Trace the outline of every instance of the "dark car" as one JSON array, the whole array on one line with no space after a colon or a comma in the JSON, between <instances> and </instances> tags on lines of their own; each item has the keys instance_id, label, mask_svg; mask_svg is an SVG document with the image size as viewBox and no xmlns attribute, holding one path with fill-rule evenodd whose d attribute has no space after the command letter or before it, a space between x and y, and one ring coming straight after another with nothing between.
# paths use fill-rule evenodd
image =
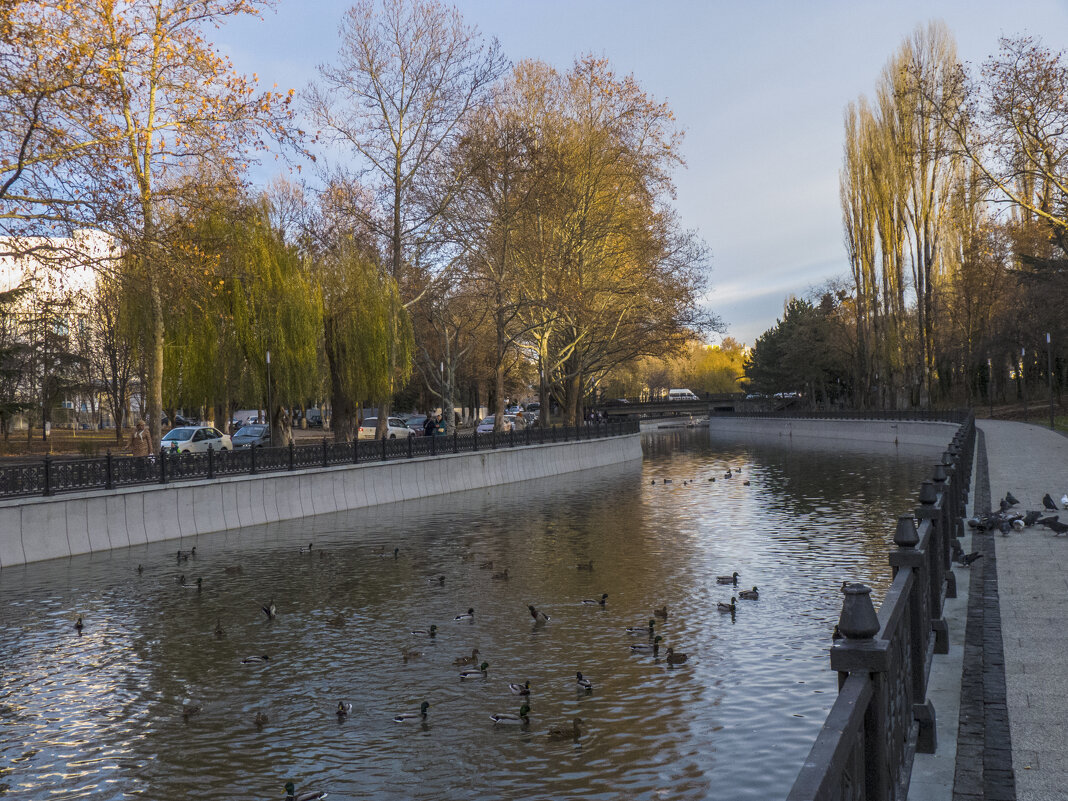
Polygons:
<instances>
[{"instance_id":1,"label":"dark car","mask_svg":"<svg viewBox=\"0 0 1068 801\"><path fill-rule=\"evenodd\" d=\"M312 428L322 428L324 424L321 410L317 408L307 409L305 417L307 427Z\"/></svg>"},{"instance_id":2,"label":"dark car","mask_svg":"<svg viewBox=\"0 0 1068 801\"><path fill-rule=\"evenodd\" d=\"M241 427L232 437L232 441L234 448L245 448L253 446L270 446L270 434L269 427L265 424L253 424Z\"/></svg>"},{"instance_id":3,"label":"dark car","mask_svg":"<svg viewBox=\"0 0 1068 801\"><path fill-rule=\"evenodd\" d=\"M414 436L423 436L425 433L425 427L427 420L427 415L420 414L410 416L405 419L405 423L412 432Z\"/></svg>"}]
</instances>

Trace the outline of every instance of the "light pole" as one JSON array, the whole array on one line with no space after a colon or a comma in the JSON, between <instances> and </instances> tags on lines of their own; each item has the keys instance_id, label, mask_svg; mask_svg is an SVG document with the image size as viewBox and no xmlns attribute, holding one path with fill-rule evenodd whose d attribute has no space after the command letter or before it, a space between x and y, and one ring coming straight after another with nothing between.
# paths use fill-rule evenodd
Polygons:
<instances>
[{"instance_id":1,"label":"light pole","mask_svg":"<svg viewBox=\"0 0 1068 801\"><path fill-rule=\"evenodd\" d=\"M1052 358L1051 335L1047 331L1046 337L1048 360L1048 375L1049 397L1049 415L1050 429L1055 430L1054 419L1053 381L1053 365Z\"/></svg>"},{"instance_id":2,"label":"light pole","mask_svg":"<svg viewBox=\"0 0 1068 801\"><path fill-rule=\"evenodd\" d=\"M271 404L271 389L270 366L270 351L266 350L266 357L267 381L267 422L269 430L269 445L273 448L273 431L272 418L273 416Z\"/></svg>"},{"instance_id":3,"label":"light pole","mask_svg":"<svg viewBox=\"0 0 1068 801\"><path fill-rule=\"evenodd\" d=\"M445 389L443 373L444 366L443 361L439 361L439 374L440 380L439 384L441 401L442 415L442 421L446 421L444 400L445 402ZM448 429L448 423L446 422L446 432Z\"/></svg>"},{"instance_id":4,"label":"light pole","mask_svg":"<svg viewBox=\"0 0 1068 801\"><path fill-rule=\"evenodd\" d=\"M992 359L988 357L988 391L989 413L989 417L993 419L993 382L992 363Z\"/></svg>"},{"instance_id":5,"label":"light pole","mask_svg":"<svg viewBox=\"0 0 1068 801\"><path fill-rule=\"evenodd\" d=\"M1025 372L1026 356L1026 350L1023 346L1021 349L1020 366L1020 393L1024 408L1025 418L1027 413L1026 378Z\"/></svg>"}]
</instances>

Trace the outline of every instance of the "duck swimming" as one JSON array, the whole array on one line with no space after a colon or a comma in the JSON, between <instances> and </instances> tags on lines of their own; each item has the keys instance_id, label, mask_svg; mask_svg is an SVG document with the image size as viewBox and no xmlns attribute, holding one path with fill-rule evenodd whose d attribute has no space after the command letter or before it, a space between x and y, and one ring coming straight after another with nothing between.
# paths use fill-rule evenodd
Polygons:
<instances>
[{"instance_id":1,"label":"duck swimming","mask_svg":"<svg viewBox=\"0 0 1068 801\"><path fill-rule=\"evenodd\" d=\"M429 629L423 630L411 630L411 634L417 636L422 636L432 638L436 637L436 632L437 628L436 625L431 625Z\"/></svg>"},{"instance_id":2,"label":"duck swimming","mask_svg":"<svg viewBox=\"0 0 1068 801\"><path fill-rule=\"evenodd\" d=\"M646 627L627 627L626 629L627 633L635 635L640 634L647 634L652 638L654 631L655 623L655 619L650 619Z\"/></svg>"},{"instance_id":3,"label":"duck swimming","mask_svg":"<svg viewBox=\"0 0 1068 801\"><path fill-rule=\"evenodd\" d=\"M758 587L754 586L751 590L743 590L738 593L738 598L746 600L759 600Z\"/></svg>"},{"instance_id":4,"label":"duck swimming","mask_svg":"<svg viewBox=\"0 0 1068 801\"><path fill-rule=\"evenodd\" d=\"M474 615L474 608L469 608L466 613L461 614L454 617L454 621L473 621Z\"/></svg>"},{"instance_id":5,"label":"duck swimming","mask_svg":"<svg viewBox=\"0 0 1068 801\"><path fill-rule=\"evenodd\" d=\"M734 614L736 611L736 598L732 595L730 604L718 601L717 608L720 613L727 613Z\"/></svg>"},{"instance_id":6,"label":"duck swimming","mask_svg":"<svg viewBox=\"0 0 1068 801\"><path fill-rule=\"evenodd\" d=\"M247 664L264 663L270 661L270 656L265 654L265 655L256 656L256 655L244 657L241 661L242 664Z\"/></svg>"},{"instance_id":7,"label":"duck swimming","mask_svg":"<svg viewBox=\"0 0 1068 801\"><path fill-rule=\"evenodd\" d=\"M187 721L191 717L200 713L202 709L202 706L198 704L183 704L182 716Z\"/></svg>"},{"instance_id":8,"label":"duck swimming","mask_svg":"<svg viewBox=\"0 0 1068 801\"><path fill-rule=\"evenodd\" d=\"M478 663L478 656L481 652L476 648L472 650L470 657L461 657L454 660L452 665L459 666L464 666Z\"/></svg>"},{"instance_id":9,"label":"duck swimming","mask_svg":"<svg viewBox=\"0 0 1068 801\"><path fill-rule=\"evenodd\" d=\"M351 702L339 701L336 710L336 714L339 719L344 719L348 714L352 712L353 706Z\"/></svg>"},{"instance_id":10,"label":"duck swimming","mask_svg":"<svg viewBox=\"0 0 1068 801\"><path fill-rule=\"evenodd\" d=\"M608 594L604 592L599 600L591 599L584 599L582 602L583 605L599 605L605 607Z\"/></svg>"},{"instance_id":11,"label":"duck swimming","mask_svg":"<svg viewBox=\"0 0 1068 801\"><path fill-rule=\"evenodd\" d=\"M536 624L543 624L549 622L550 616L538 610L532 605L528 605L528 609Z\"/></svg>"},{"instance_id":12,"label":"duck swimming","mask_svg":"<svg viewBox=\"0 0 1068 801\"><path fill-rule=\"evenodd\" d=\"M474 668L461 671L459 675L461 679L476 678L482 678L486 676L486 672L489 666L488 662L483 662L478 668Z\"/></svg>"},{"instance_id":13,"label":"duck swimming","mask_svg":"<svg viewBox=\"0 0 1068 801\"><path fill-rule=\"evenodd\" d=\"M654 609L654 617L660 618L666 620L668 616L668 613L666 605L662 606L662 607Z\"/></svg>"},{"instance_id":14,"label":"duck swimming","mask_svg":"<svg viewBox=\"0 0 1068 801\"><path fill-rule=\"evenodd\" d=\"M79 615L73 627L80 633L81 633L84 627L83 616Z\"/></svg>"},{"instance_id":15,"label":"duck swimming","mask_svg":"<svg viewBox=\"0 0 1068 801\"><path fill-rule=\"evenodd\" d=\"M577 688L588 693L592 691L593 687L592 682L587 678L585 678L581 672L577 672L576 677L576 682Z\"/></svg>"},{"instance_id":16,"label":"duck swimming","mask_svg":"<svg viewBox=\"0 0 1068 801\"><path fill-rule=\"evenodd\" d=\"M491 715L490 718L496 724L521 724L525 725L529 723L528 717L530 710L529 705L525 704L520 709L517 715L513 714L501 713Z\"/></svg>"},{"instance_id":17,"label":"duck swimming","mask_svg":"<svg viewBox=\"0 0 1068 801\"><path fill-rule=\"evenodd\" d=\"M684 653L675 653L671 647L667 648L666 661L668 665L675 665L684 663L688 660L688 655Z\"/></svg>"},{"instance_id":18,"label":"duck swimming","mask_svg":"<svg viewBox=\"0 0 1068 801\"><path fill-rule=\"evenodd\" d=\"M270 721L268 717L265 713L259 712L255 715L253 722L259 728L261 728Z\"/></svg>"},{"instance_id":19,"label":"duck swimming","mask_svg":"<svg viewBox=\"0 0 1068 801\"><path fill-rule=\"evenodd\" d=\"M716 580L718 584L732 584L736 586L738 582L739 575L736 571L732 575L728 576L718 576Z\"/></svg>"},{"instance_id":20,"label":"duck swimming","mask_svg":"<svg viewBox=\"0 0 1068 801\"><path fill-rule=\"evenodd\" d=\"M630 646L630 651L638 653L651 653L655 655L658 653L660 640L661 641L663 636L656 635L651 643L634 644Z\"/></svg>"},{"instance_id":21,"label":"duck swimming","mask_svg":"<svg viewBox=\"0 0 1068 801\"><path fill-rule=\"evenodd\" d=\"M304 554L312 551L314 545L310 542L307 547L299 547L299 554Z\"/></svg>"},{"instance_id":22,"label":"duck swimming","mask_svg":"<svg viewBox=\"0 0 1068 801\"><path fill-rule=\"evenodd\" d=\"M322 791L307 791L297 794L295 790L295 786L293 782L288 782L285 786L286 794L286 801L315 801L326 798L328 794Z\"/></svg>"},{"instance_id":23,"label":"duck swimming","mask_svg":"<svg viewBox=\"0 0 1068 801\"><path fill-rule=\"evenodd\" d=\"M517 695L526 696L530 695L530 683L528 679L524 684L513 683L509 683L509 688L513 695Z\"/></svg>"},{"instance_id":24,"label":"duck swimming","mask_svg":"<svg viewBox=\"0 0 1068 801\"><path fill-rule=\"evenodd\" d=\"M583 720L576 717L573 721L572 726L568 728L561 728L553 729L548 732L547 736L550 741L561 741L577 739L580 737Z\"/></svg>"},{"instance_id":25,"label":"duck swimming","mask_svg":"<svg viewBox=\"0 0 1068 801\"><path fill-rule=\"evenodd\" d=\"M493 574L492 579L497 580L509 580L509 572L507 568L502 572Z\"/></svg>"},{"instance_id":26,"label":"duck swimming","mask_svg":"<svg viewBox=\"0 0 1068 801\"><path fill-rule=\"evenodd\" d=\"M268 618L270 620L275 618L277 614L276 607L272 598L268 604L261 606L262 610Z\"/></svg>"},{"instance_id":27,"label":"duck swimming","mask_svg":"<svg viewBox=\"0 0 1068 801\"><path fill-rule=\"evenodd\" d=\"M427 718L427 711L429 707L429 702L423 701L420 708L420 713L411 712L398 714L393 719L394 722L403 723L417 721L425 721Z\"/></svg>"}]
</instances>

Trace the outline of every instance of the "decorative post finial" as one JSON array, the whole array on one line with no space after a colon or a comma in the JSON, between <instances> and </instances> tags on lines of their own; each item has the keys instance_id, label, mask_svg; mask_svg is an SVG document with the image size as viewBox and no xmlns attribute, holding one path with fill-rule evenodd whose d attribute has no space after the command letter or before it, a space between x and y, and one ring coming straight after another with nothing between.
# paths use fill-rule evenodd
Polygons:
<instances>
[{"instance_id":1,"label":"decorative post finial","mask_svg":"<svg viewBox=\"0 0 1068 801\"><path fill-rule=\"evenodd\" d=\"M844 600L838 626L839 630L844 637L851 640L871 639L879 630L879 622L870 595L871 589L862 583L844 583L842 589Z\"/></svg>"},{"instance_id":2,"label":"decorative post finial","mask_svg":"<svg viewBox=\"0 0 1068 801\"><path fill-rule=\"evenodd\" d=\"M913 548L919 543L919 538L914 519L910 514L899 518L895 532L894 539L895 544L902 548Z\"/></svg>"},{"instance_id":3,"label":"decorative post finial","mask_svg":"<svg viewBox=\"0 0 1068 801\"><path fill-rule=\"evenodd\" d=\"M920 503L924 505L932 505L936 502L938 493L934 483L930 480L924 480L921 485L919 497Z\"/></svg>"}]
</instances>

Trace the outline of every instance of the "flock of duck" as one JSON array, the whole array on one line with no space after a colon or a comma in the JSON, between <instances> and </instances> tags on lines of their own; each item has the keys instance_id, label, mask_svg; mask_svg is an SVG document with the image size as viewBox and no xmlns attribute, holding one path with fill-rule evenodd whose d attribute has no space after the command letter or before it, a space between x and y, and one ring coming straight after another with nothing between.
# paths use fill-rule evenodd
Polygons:
<instances>
[{"instance_id":1,"label":"flock of duck","mask_svg":"<svg viewBox=\"0 0 1068 801\"><path fill-rule=\"evenodd\" d=\"M646 636L648 641L629 645L631 653L647 655L659 658L663 636L657 632L658 621L667 621L669 608L665 605L654 610L646 625L625 627L626 634L633 636ZM529 681L507 683L509 692L523 701L517 712L497 712L488 716L493 725L530 727L532 687ZM458 676L461 681L488 678L489 662L481 660L479 648L473 648L470 654L456 658L452 664L460 669ZM548 742L578 741L584 732L584 720L576 716L570 724L552 728L543 735ZM728 602L717 602L718 613L736 615L738 600L759 601L759 589L754 585L752 589L737 591ZM391 719L398 724L427 724L431 704L424 699L417 711L400 712ZM297 792L294 784L290 782L285 785L287 801L316 801L327 797L327 792L318 790ZM594 688L593 680L579 671L575 674L574 687L580 695L592 695ZM668 646L664 655L664 662L671 668L687 663L689 656ZM543 610L528 604L528 611L536 629L551 623L551 617ZM188 701L182 704L181 717L187 722L202 711L202 705ZM202 592L203 580L200 576L192 583L181 573L174 581L183 588ZM410 630L410 636L434 640L438 634L437 624L427 628ZM344 720L354 710L351 702L339 700L335 711L339 721ZM271 662L270 654L248 655L240 660L241 664L251 665ZM583 606L606 608L609 595L603 592L600 597L581 600ZM736 571L729 575L718 576L715 583L737 588L740 574ZM176 551L176 562L179 567L197 557L195 545L190 551ZM273 598L260 607L267 620L274 620L279 614ZM453 617L455 622L475 623L475 609L471 607ZM405 663L423 655L422 651L406 648L400 652ZM400 549L394 547L390 555L383 546L371 550L376 555L399 558ZM269 723L268 715L258 711L252 721L259 729ZM494 581L509 581L509 570L505 568L490 575ZM593 560L576 564L575 570L593 572ZM226 636L219 618L212 634L219 640ZM73 627L80 635L86 627L83 616L79 615ZM434 575L427 578L427 583L444 585L445 575ZM228 575L241 574L240 565L223 568ZM311 554L314 544L299 547L299 554ZM493 570L493 560L479 563L480 569ZM342 615L327 622L339 625L345 623ZM728 469L723 478L731 478L734 471ZM143 574L145 566L138 564L137 573ZM665 479L663 483L670 484L673 480Z\"/></svg>"}]
</instances>

